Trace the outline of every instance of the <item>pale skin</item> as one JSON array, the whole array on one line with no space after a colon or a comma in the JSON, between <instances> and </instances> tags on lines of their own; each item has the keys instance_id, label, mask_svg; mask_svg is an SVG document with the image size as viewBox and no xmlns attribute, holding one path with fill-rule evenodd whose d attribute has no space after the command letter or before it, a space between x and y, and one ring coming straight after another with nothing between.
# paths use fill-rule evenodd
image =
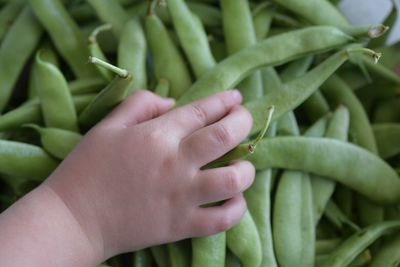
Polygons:
<instances>
[{"instance_id":1,"label":"pale skin","mask_svg":"<svg viewBox=\"0 0 400 267\"><path fill-rule=\"evenodd\" d=\"M202 166L218 158L236 146L249 134L252 124L251 114L241 105L242 97L237 90L223 92L182 107L171 109L174 104L173 100L159 97L149 92L139 90L129 97L101 122L90 131L81 142L44 183L21 199L0 215L0 262L5 266L95 266L114 255L155 245L197 236L204 236L227 230L239 222L247 208L242 193L252 184L255 173L253 165L246 161L232 162L229 166L208 170L201 170ZM203 208L202 204L213 203L225 200L220 206Z\"/></svg>"}]
</instances>

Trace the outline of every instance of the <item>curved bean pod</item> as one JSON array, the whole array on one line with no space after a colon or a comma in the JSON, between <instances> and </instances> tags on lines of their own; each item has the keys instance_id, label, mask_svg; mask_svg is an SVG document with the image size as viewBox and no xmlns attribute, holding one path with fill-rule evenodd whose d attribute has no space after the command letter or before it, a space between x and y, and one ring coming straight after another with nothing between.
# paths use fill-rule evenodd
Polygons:
<instances>
[{"instance_id":1,"label":"curved bean pod","mask_svg":"<svg viewBox=\"0 0 400 267\"><path fill-rule=\"evenodd\" d=\"M89 52L82 34L78 26L67 11L60 0L30 0L29 2L38 19L46 29L58 51L78 78L85 77L95 76L96 74L94 67L87 64L87 59L89 55Z\"/></svg>"},{"instance_id":2,"label":"curved bean pod","mask_svg":"<svg viewBox=\"0 0 400 267\"><path fill-rule=\"evenodd\" d=\"M142 89L147 88L146 58L147 54L147 48L146 39L142 25L138 18L133 18L126 23L123 29L120 37L120 41L118 47L118 66L125 69L135 77L132 84L129 88L128 92L131 93L138 89Z\"/></svg>"},{"instance_id":3,"label":"curved bean pod","mask_svg":"<svg viewBox=\"0 0 400 267\"><path fill-rule=\"evenodd\" d=\"M7 66L7 68L2 67L0 70L0 112L2 112L6 106L11 96L13 88L26 62L33 52L37 45L43 32L43 30L40 24L37 20L30 7L26 6L18 16L5 37L0 46L0 66ZM21 36L23 36L25 40L21 41Z\"/></svg>"},{"instance_id":4,"label":"curved bean pod","mask_svg":"<svg viewBox=\"0 0 400 267\"><path fill-rule=\"evenodd\" d=\"M232 88L236 85L245 77L254 70L262 66L269 66L278 65L308 54L322 52L345 44L353 39L336 28L325 26L320 26L318 27L312 27L288 33L284 33L267 39L252 46L241 50L222 61L196 81L182 97L178 100L177 105L182 105L215 93ZM291 41L296 39L296 42Z\"/></svg>"},{"instance_id":5,"label":"curved bean pod","mask_svg":"<svg viewBox=\"0 0 400 267\"><path fill-rule=\"evenodd\" d=\"M42 180L46 178L57 166L58 162L48 155L44 150L39 147L28 144L12 141L0 140L0 173L1 173L13 176L30 177Z\"/></svg>"},{"instance_id":6,"label":"curved bean pod","mask_svg":"<svg viewBox=\"0 0 400 267\"><path fill-rule=\"evenodd\" d=\"M365 228L358 232L353 235L341 244L339 248L334 251L327 260L323 266L326 267L338 267L345 266L349 264L364 250L377 239L383 235L400 228L400 221L388 221L386 222L378 223Z\"/></svg>"},{"instance_id":7,"label":"curved bean pod","mask_svg":"<svg viewBox=\"0 0 400 267\"><path fill-rule=\"evenodd\" d=\"M205 266L212 267L225 267L226 242L226 232L222 232L211 236L196 238L192 238L192 267L201 267Z\"/></svg>"},{"instance_id":8,"label":"curved bean pod","mask_svg":"<svg viewBox=\"0 0 400 267\"><path fill-rule=\"evenodd\" d=\"M398 234L386 242L385 243L378 251L374 256L370 265L368 266L373 267L394 267L399 266L400 262L400 235Z\"/></svg>"},{"instance_id":9,"label":"curved bean pod","mask_svg":"<svg viewBox=\"0 0 400 267\"><path fill-rule=\"evenodd\" d=\"M0 43L7 32L12 23L18 15L24 6L25 2L24 0L16 0L12 1L9 1L5 6L1 8L0 15Z\"/></svg>"},{"instance_id":10,"label":"curved bean pod","mask_svg":"<svg viewBox=\"0 0 400 267\"><path fill-rule=\"evenodd\" d=\"M375 124L372 126L377 143L380 156L385 159L396 155L400 153L400 123L383 123L381 124Z\"/></svg>"},{"instance_id":11,"label":"curved bean pod","mask_svg":"<svg viewBox=\"0 0 400 267\"><path fill-rule=\"evenodd\" d=\"M260 141L254 154L251 155L247 158L254 164L257 169L274 168L272 167L296 170L300 170L331 178L339 182L344 184L377 203L386 204L394 204L400 202L400 180L395 171L385 162L378 157L364 149L354 145L331 139L321 138L299 137L278 137L274 138L270 138ZM319 161L319 165L314 163Z\"/></svg>"}]
</instances>

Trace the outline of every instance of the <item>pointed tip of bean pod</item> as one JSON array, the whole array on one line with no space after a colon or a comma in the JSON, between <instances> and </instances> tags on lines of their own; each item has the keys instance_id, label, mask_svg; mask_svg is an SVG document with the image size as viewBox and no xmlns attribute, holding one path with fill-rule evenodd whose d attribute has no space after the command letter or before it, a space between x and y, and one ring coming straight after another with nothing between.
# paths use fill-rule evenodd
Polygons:
<instances>
[{"instance_id":1,"label":"pointed tip of bean pod","mask_svg":"<svg viewBox=\"0 0 400 267\"><path fill-rule=\"evenodd\" d=\"M23 124L22 127L24 128L28 128L33 129L39 133L40 133L42 129L43 128L38 125L31 123L26 123L28 124Z\"/></svg>"},{"instance_id":2,"label":"pointed tip of bean pod","mask_svg":"<svg viewBox=\"0 0 400 267\"><path fill-rule=\"evenodd\" d=\"M347 53L349 57L352 53L362 53L365 55L369 56L373 59L375 64L377 64L379 60L382 55L382 53L373 51L373 50L367 48L361 47L352 47L346 49L346 53Z\"/></svg>"},{"instance_id":3,"label":"pointed tip of bean pod","mask_svg":"<svg viewBox=\"0 0 400 267\"><path fill-rule=\"evenodd\" d=\"M384 34L388 31L390 27L381 24L379 25L375 25L370 27L368 31L368 37L372 39L373 38L377 38L383 35Z\"/></svg>"}]
</instances>

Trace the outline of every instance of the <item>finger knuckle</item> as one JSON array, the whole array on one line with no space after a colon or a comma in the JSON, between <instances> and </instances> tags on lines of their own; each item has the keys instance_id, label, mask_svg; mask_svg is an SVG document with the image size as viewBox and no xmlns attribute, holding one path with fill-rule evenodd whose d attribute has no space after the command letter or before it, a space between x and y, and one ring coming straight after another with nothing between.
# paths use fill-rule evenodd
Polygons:
<instances>
[{"instance_id":1,"label":"finger knuckle","mask_svg":"<svg viewBox=\"0 0 400 267\"><path fill-rule=\"evenodd\" d=\"M230 169L226 174L227 185L229 192L234 192L232 193L240 192L241 188L241 181L240 176L237 170L233 168L230 168Z\"/></svg>"},{"instance_id":2,"label":"finger knuckle","mask_svg":"<svg viewBox=\"0 0 400 267\"><path fill-rule=\"evenodd\" d=\"M224 146L224 147L228 147L232 146L233 142L233 138L232 135L228 129L224 124L219 124L216 128L215 130L215 134L218 144L220 144Z\"/></svg>"},{"instance_id":3,"label":"finger knuckle","mask_svg":"<svg viewBox=\"0 0 400 267\"><path fill-rule=\"evenodd\" d=\"M226 231L227 230L232 227L233 223L233 219L229 215L228 213L224 213L217 221L215 230L218 232Z\"/></svg>"},{"instance_id":4,"label":"finger knuckle","mask_svg":"<svg viewBox=\"0 0 400 267\"><path fill-rule=\"evenodd\" d=\"M205 124L207 120L207 113L205 109L199 105L192 105L191 107L191 111L195 118L203 124Z\"/></svg>"}]
</instances>

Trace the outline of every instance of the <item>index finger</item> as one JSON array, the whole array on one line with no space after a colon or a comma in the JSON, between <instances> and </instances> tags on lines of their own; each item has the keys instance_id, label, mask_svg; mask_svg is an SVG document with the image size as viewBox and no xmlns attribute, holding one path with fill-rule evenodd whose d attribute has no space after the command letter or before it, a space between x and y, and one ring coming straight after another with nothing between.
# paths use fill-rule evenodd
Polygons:
<instances>
[{"instance_id":1,"label":"index finger","mask_svg":"<svg viewBox=\"0 0 400 267\"><path fill-rule=\"evenodd\" d=\"M174 127L177 131L179 137L183 138L197 130L213 123L221 119L235 106L240 104L242 100L242 96L238 90L229 90L207 97L186 105L175 109L171 111L159 118L163 120L163 124L167 120L168 125Z\"/></svg>"}]
</instances>

